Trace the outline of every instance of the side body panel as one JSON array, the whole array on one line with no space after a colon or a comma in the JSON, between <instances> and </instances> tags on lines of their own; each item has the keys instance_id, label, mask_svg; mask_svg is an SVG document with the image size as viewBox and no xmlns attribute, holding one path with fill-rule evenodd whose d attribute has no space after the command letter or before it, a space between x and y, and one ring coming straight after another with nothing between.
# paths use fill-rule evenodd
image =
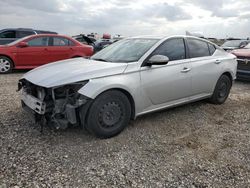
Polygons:
<instances>
[{"instance_id":1,"label":"side body panel","mask_svg":"<svg viewBox=\"0 0 250 188\"><path fill-rule=\"evenodd\" d=\"M142 67L140 71L141 79L141 87L142 89L150 99L154 105L157 105L176 100L188 97L192 94L191 89L191 82L192 74L189 72L181 72L186 68L191 69L191 65L187 59L183 60L171 61L166 65L154 65L150 67Z\"/></svg>"}]
</instances>

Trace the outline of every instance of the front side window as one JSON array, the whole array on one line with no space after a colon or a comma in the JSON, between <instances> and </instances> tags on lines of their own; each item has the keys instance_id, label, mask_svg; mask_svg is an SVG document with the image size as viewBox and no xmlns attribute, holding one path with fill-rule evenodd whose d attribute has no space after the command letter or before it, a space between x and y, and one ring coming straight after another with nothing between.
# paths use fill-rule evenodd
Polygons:
<instances>
[{"instance_id":1,"label":"front side window","mask_svg":"<svg viewBox=\"0 0 250 188\"><path fill-rule=\"evenodd\" d=\"M170 61L177 60L185 59L185 49L184 40L181 38L176 38L174 39L170 39L166 41L159 47L153 52L151 56L154 55L163 55L168 57Z\"/></svg>"},{"instance_id":2,"label":"front side window","mask_svg":"<svg viewBox=\"0 0 250 188\"><path fill-rule=\"evenodd\" d=\"M53 37L53 46L69 46L69 40L65 38L59 37Z\"/></svg>"},{"instance_id":3,"label":"front side window","mask_svg":"<svg viewBox=\"0 0 250 188\"><path fill-rule=\"evenodd\" d=\"M207 42L195 39L187 39L188 48L189 50L189 54L190 58L202 57L206 56L210 56L209 47L208 49L208 44Z\"/></svg>"},{"instance_id":4,"label":"front side window","mask_svg":"<svg viewBox=\"0 0 250 188\"><path fill-rule=\"evenodd\" d=\"M16 32L14 31L5 31L1 33L0 34L0 38L16 38Z\"/></svg>"},{"instance_id":5,"label":"front side window","mask_svg":"<svg viewBox=\"0 0 250 188\"><path fill-rule=\"evenodd\" d=\"M47 37L37 37L39 38L35 38L28 41L28 45L31 46L48 46L49 40L49 38Z\"/></svg>"}]
</instances>

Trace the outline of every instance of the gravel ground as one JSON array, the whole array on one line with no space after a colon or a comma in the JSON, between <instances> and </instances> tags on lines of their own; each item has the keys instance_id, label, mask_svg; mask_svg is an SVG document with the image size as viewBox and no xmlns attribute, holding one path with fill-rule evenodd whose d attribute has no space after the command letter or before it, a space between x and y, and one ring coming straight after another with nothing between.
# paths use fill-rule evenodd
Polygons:
<instances>
[{"instance_id":1,"label":"gravel ground","mask_svg":"<svg viewBox=\"0 0 250 188\"><path fill-rule=\"evenodd\" d=\"M44 136L40 134L40 128L32 122L28 115L21 108L19 94L15 91L17 87L17 80L22 76L23 71L7 75L0 75L0 146L1 150L0 159L0 187L106 187L228 187L250 187L250 83L236 82L226 103L222 105L213 105L203 101L143 116L134 121L119 135L113 138L105 140L95 138L79 128L70 128L64 131L55 131L45 128Z\"/></svg>"}]
</instances>

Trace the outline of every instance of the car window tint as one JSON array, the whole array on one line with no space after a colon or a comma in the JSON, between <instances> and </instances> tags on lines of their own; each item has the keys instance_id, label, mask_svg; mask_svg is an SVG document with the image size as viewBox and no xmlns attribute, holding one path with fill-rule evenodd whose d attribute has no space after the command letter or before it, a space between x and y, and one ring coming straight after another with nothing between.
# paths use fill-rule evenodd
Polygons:
<instances>
[{"instance_id":1,"label":"car window tint","mask_svg":"<svg viewBox=\"0 0 250 188\"><path fill-rule=\"evenodd\" d=\"M209 52L210 50L210 55L213 55L216 49L217 48L213 45L209 43L208 42Z\"/></svg>"},{"instance_id":2,"label":"car window tint","mask_svg":"<svg viewBox=\"0 0 250 188\"><path fill-rule=\"evenodd\" d=\"M48 44L49 38L47 37L37 37L39 38L35 38L33 39L28 41L28 45L31 46L48 46Z\"/></svg>"},{"instance_id":3,"label":"car window tint","mask_svg":"<svg viewBox=\"0 0 250 188\"><path fill-rule=\"evenodd\" d=\"M178 38L174 39L170 39L166 41L159 47L154 51L152 55L163 55L168 57L170 61L176 60L185 59L185 49L184 40L181 38Z\"/></svg>"},{"instance_id":4,"label":"car window tint","mask_svg":"<svg viewBox=\"0 0 250 188\"><path fill-rule=\"evenodd\" d=\"M59 37L53 37L53 46L68 46L69 44L69 40L65 38Z\"/></svg>"},{"instance_id":5,"label":"car window tint","mask_svg":"<svg viewBox=\"0 0 250 188\"><path fill-rule=\"evenodd\" d=\"M21 38L31 35L36 34L34 32L30 31L18 31L18 37Z\"/></svg>"},{"instance_id":6,"label":"car window tint","mask_svg":"<svg viewBox=\"0 0 250 188\"><path fill-rule=\"evenodd\" d=\"M0 38L16 38L16 32L14 31L5 31L1 33L0 34Z\"/></svg>"},{"instance_id":7,"label":"car window tint","mask_svg":"<svg viewBox=\"0 0 250 188\"><path fill-rule=\"evenodd\" d=\"M210 52L209 51L207 42L201 41L202 40L192 39L187 39L188 46L189 50L189 54L190 58L193 58L206 56L210 56Z\"/></svg>"},{"instance_id":8,"label":"car window tint","mask_svg":"<svg viewBox=\"0 0 250 188\"><path fill-rule=\"evenodd\" d=\"M75 44L73 41L69 40L67 41L69 42L68 45L70 46L74 46ZM86 44L88 44L87 41Z\"/></svg>"}]
</instances>

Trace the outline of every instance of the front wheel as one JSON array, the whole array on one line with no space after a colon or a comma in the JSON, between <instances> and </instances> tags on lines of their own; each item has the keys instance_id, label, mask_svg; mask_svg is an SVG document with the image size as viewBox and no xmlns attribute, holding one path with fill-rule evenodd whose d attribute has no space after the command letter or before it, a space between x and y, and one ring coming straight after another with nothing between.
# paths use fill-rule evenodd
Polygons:
<instances>
[{"instance_id":1,"label":"front wheel","mask_svg":"<svg viewBox=\"0 0 250 188\"><path fill-rule=\"evenodd\" d=\"M214 103L215 104L223 104L226 100L227 99L230 92L230 91L232 84L231 80L230 79L227 75L222 75L217 82L216 87L215 85L215 89L211 98L210 97L210 102Z\"/></svg>"},{"instance_id":2,"label":"front wheel","mask_svg":"<svg viewBox=\"0 0 250 188\"><path fill-rule=\"evenodd\" d=\"M130 102L127 97L126 95L119 91L114 90L110 90L110 91L105 92L97 97L93 102L89 109L86 121L87 122L86 127L90 132L94 133L97 137L102 138L108 138L114 136L118 134L126 127L129 122L131 115L131 107Z\"/></svg>"},{"instance_id":3,"label":"front wheel","mask_svg":"<svg viewBox=\"0 0 250 188\"><path fill-rule=\"evenodd\" d=\"M13 68L13 62L9 58L4 56L0 56L0 73L3 74L9 73L12 72Z\"/></svg>"}]
</instances>

